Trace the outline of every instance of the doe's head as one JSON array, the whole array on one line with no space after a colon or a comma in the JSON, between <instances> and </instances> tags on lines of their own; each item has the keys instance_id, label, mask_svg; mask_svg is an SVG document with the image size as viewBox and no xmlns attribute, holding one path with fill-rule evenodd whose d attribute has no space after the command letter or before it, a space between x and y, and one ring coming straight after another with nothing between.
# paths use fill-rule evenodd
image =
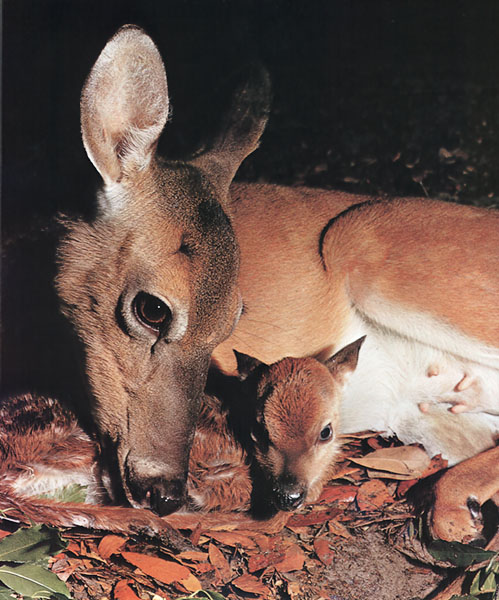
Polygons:
<instances>
[{"instance_id":1,"label":"doe's head","mask_svg":"<svg viewBox=\"0 0 499 600\"><path fill-rule=\"evenodd\" d=\"M151 39L137 26L125 26L106 44L90 73L81 95L81 121L83 142L89 158L102 177L103 186L98 195L98 211L92 222L68 222L68 232L58 251L59 269L56 285L64 310L82 344L93 417L105 450L111 452L109 462L117 465L119 483L131 505L150 507L162 515L177 509L183 501L189 454L212 349L229 336L241 312L241 301L237 285L239 251L228 213L228 188L241 161L256 148L267 117L257 87L266 84L265 78L248 82L238 92L219 135L208 149L189 162L166 162L156 157L156 145L170 112L165 69L159 53Z\"/></svg>"}]
</instances>

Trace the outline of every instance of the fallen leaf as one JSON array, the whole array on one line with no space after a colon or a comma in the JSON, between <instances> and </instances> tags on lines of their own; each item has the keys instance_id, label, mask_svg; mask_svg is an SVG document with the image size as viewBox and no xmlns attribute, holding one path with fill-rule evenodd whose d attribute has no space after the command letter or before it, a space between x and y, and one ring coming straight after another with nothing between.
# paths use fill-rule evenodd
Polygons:
<instances>
[{"instance_id":1,"label":"fallen leaf","mask_svg":"<svg viewBox=\"0 0 499 600\"><path fill-rule=\"evenodd\" d=\"M21 564L16 566L0 566L0 580L3 584L22 596L42 598L48 598L56 594L70 598L70 593L64 582L63 582L53 573L38 565Z\"/></svg>"},{"instance_id":2,"label":"fallen leaf","mask_svg":"<svg viewBox=\"0 0 499 600\"><path fill-rule=\"evenodd\" d=\"M210 563L217 569L221 577L223 582L226 583L230 580L232 576L232 572L229 564L227 560L221 551L212 543L210 543L208 551Z\"/></svg>"},{"instance_id":3,"label":"fallen leaf","mask_svg":"<svg viewBox=\"0 0 499 600\"><path fill-rule=\"evenodd\" d=\"M214 568L212 564L208 562L204 562L200 563L196 563L193 567L198 574L206 573L212 571L214 571Z\"/></svg>"},{"instance_id":4,"label":"fallen leaf","mask_svg":"<svg viewBox=\"0 0 499 600\"><path fill-rule=\"evenodd\" d=\"M346 539L350 539L351 535L343 524L333 519L328 522L328 528L331 533L335 535L340 536Z\"/></svg>"},{"instance_id":5,"label":"fallen leaf","mask_svg":"<svg viewBox=\"0 0 499 600\"><path fill-rule=\"evenodd\" d=\"M240 590L257 595L265 597L270 593L270 589L261 581L256 577L250 574L245 574L233 580L231 583Z\"/></svg>"},{"instance_id":6,"label":"fallen leaf","mask_svg":"<svg viewBox=\"0 0 499 600\"><path fill-rule=\"evenodd\" d=\"M430 463L430 459L426 452L417 446L399 446L390 448L383 448L375 451L362 458L350 458L351 461L362 466L378 471L383 471L418 478L426 469Z\"/></svg>"},{"instance_id":7,"label":"fallen leaf","mask_svg":"<svg viewBox=\"0 0 499 600\"><path fill-rule=\"evenodd\" d=\"M421 478L428 477L428 476L445 468L448 466L448 462L446 459L442 458L441 453L432 457L430 463L425 471L421 476Z\"/></svg>"},{"instance_id":8,"label":"fallen leaf","mask_svg":"<svg viewBox=\"0 0 499 600\"><path fill-rule=\"evenodd\" d=\"M374 479L378 478L395 480L399 481L414 480L414 474L410 474L406 475L395 473L387 471L379 471L371 469L367 469L367 474L370 479Z\"/></svg>"},{"instance_id":9,"label":"fallen leaf","mask_svg":"<svg viewBox=\"0 0 499 600\"><path fill-rule=\"evenodd\" d=\"M285 557L285 553L276 551L268 553L260 554L256 554L250 557L248 561L248 571L251 573L261 570L265 569L270 566L272 566L282 561Z\"/></svg>"},{"instance_id":10,"label":"fallen leaf","mask_svg":"<svg viewBox=\"0 0 499 600\"><path fill-rule=\"evenodd\" d=\"M169 584L175 582L180 582L183 586L183 581L188 579L192 572L186 567L175 562L166 560L148 555L134 552L122 552L122 556L130 563L137 567L148 575L164 583Z\"/></svg>"},{"instance_id":11,"label":"fallen leaf","mask_svg":"<svg viewBox=\"0 0 499 600\"><path fill-rule=\"evenodd\" d=\"M328 541L325 537L320 537L315 539L313 544L315 552L320 561L327 566L331 565L334 559L335 552L331 548Z\"/></svg>"},{"instance_id":12,"label":"fallen leaf","mask_svg":"<svg viewBox=\"0 0 499 600\"><path fill-rule=\"evenodd\" d=\"M292 581L294 582L288 582L287 585L287 592L291 600L300 600L305 597L304 593L303 592L302 585L298 582Z\"/></svg>"},{"instance_id":13,"label":"fallen leaf","mask_svg":"<svg viewBox=\"0 0 499 600\"><path fill-rule=\"evenodd\" d=\"M394 502L394 499L383 482L379 480L372 480L366 482L360 486L356 499L359 510L364 511L378 509L386 504Z\"/></svg>"},{"instance_id":14,"label":"fallen leaf","mask_svg":"<svg viewBox=\"0 0 499 600\"><path fill-rule=\"evenodd\" d=\"M350 503L355 499L358 487L351 485L336 485L334 486L328 486L324 488L317 502L320 503L331 503L336 501L342 503Z\"/></svg>"},{"instance_id":15,"label":"fallen leaf","mask_svg":"<svg viewBox=\"0 0 499 600\"><path fill-rule=\"evenodd\" d=\"M285 526L291 529L295 527L306 527L317 524L323 523L338 516L342 511L336 507L324 510L316 510L304 515L292 515Z\"/></svg>"},{"instance_id":16,"label":"fallen leaf","mask_svg":"<svg viewBox=\"0 0 499 600\"><path fill-rule=\"evenodd\" d=\"M354 467L350 466L345 466L336 470L331 478L331 480L342 479L347 477L359 471L359 467Z\"/></svg>"},{"instance_id":17,"label":"fallen leaf","mask_svg":"<svg viewBox=\"0 0 499 600\"><path fill-rule=\"evenodd\" d=\"M217 532L209 530L211 531L205 532L205 535L210 537L216 540L225 545L233 547L240 546L246 549L252 549L256 547L256 543L252 539L247 536L238 533L232 532L222 532L224 531Z\"/></svg>"},{"instance_id":18,"label":"fallen leaf","mask_svg":"<svg viewBox=\"0 0 499 600\"><path fill-rule=\"evenodd\" d=\"M402 498L407 495L408 490L414 486L419 480L417 479L409 479L400 482L397 487L397 498Z\"/></svg>"},{"instance_id":19,"label":"fallen leaf","mask_svg":"<svg viewBox=\"0 0 499 600\"><path fill-rule=\"evenodd\" d=\"M181 585L187 590L190 592L196 592L201 590L202 588L200 581L191 573L187 578L180 580Z\"/></svg>"},{"instance_id":20,"label":"fallen leaf","mask_svg":"<svg viewBox=\"0 0 499 600\"><path fill-rule=\"evenodd\" d=\"M276 570L282 573L286 573L291 571L302 570L305 558L305 555L302 549L298 545L294 544L286 550L284 559L276 564L274 566Z\"/></svg>"},{"instance_id":21,"label":"fallen leaf","mask_svg":"<svg viewBox=\"0 0 499 600\"><path fill-rule=\"evenodd\" d=\"M127 538L115 535L107 535L102 538L98 545L98 552L102 558L106 559L117 552L124 544L127 540Z\"/></svg>"},{"instance_id":22,"label":"fallen leaf","mask_svg":"<svg viewBox=\"0 0 499 600\"><path fill-rule=\"evenodd\" d=\"M275 542L275 538L269 537L269 536L259 532L249 531L243 530L239 530L239 533L247 536L251 539L257 544L258 548L255 548L255 550L259 550L263 552L271 550L273 545Z\"/></svg>"},{"instance_id":23,"label":"fallen leaf","mask_svg":"<svg viewBox=\"0 0 499 600\"><path fill-rule=\"evenodd\" d=\"M176 555L176 558L181 561L185 560L195 562L205 562L208 558L208 553L206 552L190 550L187 550Z\"/></svg>"},{"instance_id":24,"label":"fallen leaf","mask_svg":"<svg viewBox=\"0 0 499 600\"><path fill-rule=\"evenodd\" d=\"M116 586L114 588L114 600L141 600L139 598L128 584L132 581L130 580L122 580L117 582Z\"/></svg>"}]
</instances>

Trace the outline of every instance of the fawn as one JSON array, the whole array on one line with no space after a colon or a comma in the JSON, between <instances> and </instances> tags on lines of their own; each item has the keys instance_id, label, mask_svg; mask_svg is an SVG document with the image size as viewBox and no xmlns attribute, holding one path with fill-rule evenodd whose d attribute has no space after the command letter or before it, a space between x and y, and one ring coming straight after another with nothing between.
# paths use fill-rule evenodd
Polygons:
<instances>
[{"instance_id":1,"label":"fawn","mask_svg":"<svg viewBox=\"0 0 499 600\"><path fill-rule=\"evenodd\" d=\"M103 448L115 458L119 484L134 507L150 507L164 515L181 505L186 478L188 455L210 360L225 374L235 374L234 349L270 364L286 356L326 358L355 339L368 335L357 368L345 390L342 407L342 430L375 429L397 434L403 442L421 442L431 454L441 452L453 464L492 448L499 432L499 217L496 211L420 199L387 200L332 191L231 182L240 162L256 148L268 117L268 78L259 71L236 92L233 106L212 145L185 162L164 162L154 156L158 138L169 114L165 67L151 39L137 27L125 26L108 42L91 71L82 93L81 114L83 141L89 157L101 175L105 186L98 196L99 212L92 222L72 222L58 252L59 268L56 284L62 307L83 345L93 416ZM481 483L478 476L469 478L469 495ZM469 511L463 507L463 530L469 529ZM434 520L445 519L446 509L434 513Z\"/></svg>"},{"instance_id":2,"label":"fawn","mask_svg":"<svg viewBox=\"0 0 499 600\"><path fill-rule=\"evenodd\" d=\"M333 469L340 444L338 435L340 399L345 383L355 369L363 338L341 350L323 364L312 358L296 359L287 358L269 366L244 355L238 355L240 378L221 378L215 387L217 395L204 395L191 453L187 486L187 512L165 517L166 521L145 510L101 505L107 500L102 481L108 477L100 460L98 445L82 430L74 416L53 399L29 395L9 399L0 406L0 508L9 518L26 517L36 522L62 526L82 526L115 531L139 531L168 535L167 523L181 527L193 512L217 511L226 513L237 511L260 517L273 517L278 510L289 511L317 498ZM74 483L87 486L87 504L65 503L36 497ZM250 516L232 514L231 521L251 523Z\"/></svg>"}]
</instances>

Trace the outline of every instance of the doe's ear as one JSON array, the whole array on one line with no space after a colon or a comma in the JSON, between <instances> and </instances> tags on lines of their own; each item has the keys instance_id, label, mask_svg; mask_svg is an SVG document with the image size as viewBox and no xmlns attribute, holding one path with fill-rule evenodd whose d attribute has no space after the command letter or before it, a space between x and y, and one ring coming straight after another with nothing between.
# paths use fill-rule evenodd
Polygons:
<instances>
[{"instance_id":1,"label":"doe's ear","mask_svg":"<svg viewBox=\"0 0 499 600\"><path fill-rule=\"evenodd\" d=\"M208 150L196 157L193 162L215 180L217 186L227 191L239 167L244 159L258 147L259 141L267 122L270 109L271 88L269 75L266 69L260 64L255 64L246 70L243 83L239 85L233 97L231 107L225 116L219 132L212 142Z\"/></svg>"},{"instance_id":2,"label":"doe's ear","mask_svg":"<svg viewBox=\"0 0 499 600\"><path fill-rule=\"evenodd\" d=\"M165 69L160 54L150 37L139 26L127 25L119 29L102 50L85 83L81 98L81 126L84 145L90 159L107 185L120 181L123 176L144 169L148 165L153 154L160 134L167 120L169 107Z\"/></svg>"},{"instance_id":3,"label":"doe's ear","mask_svg":"<svg viewBox=\"0 0 499 600\"><path fill-rule=\"evenodd\" d=\"M257 368L265 363L262 362L255 358L240 352L234 349L234 353L236 357L238 369L238 376L239 380L243 381Z\"/></svg>"},{"instance_id":4,"label":"doe's ear","mask_svg":"<svg viewBox=\"0 0 499 600\"><path fill-rule=\"evenodd\" d=\"M342 348L324 363L334 377L340 384L344 385L357 366L360 349L365 340L366 336L364 336Z\"/></svg>"}]
</instances>

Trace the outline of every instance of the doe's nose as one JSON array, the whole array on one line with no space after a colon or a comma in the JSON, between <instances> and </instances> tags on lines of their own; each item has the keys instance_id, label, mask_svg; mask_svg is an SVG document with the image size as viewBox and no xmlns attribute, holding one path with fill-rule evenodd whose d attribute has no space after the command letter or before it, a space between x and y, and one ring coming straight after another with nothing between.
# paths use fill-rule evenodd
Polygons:
<instances>
[{"instance_id":1,"label":"doe's nose","mask_svg":"<svg viewBox=\"0 0 499 600\"><path fill-rule=\"evenodd\" d=\"M148 490L151 509L160 516L165 516L179 509L185 503L185 482L178 479L174 480L162 481L154 485Z\"/></svg>"},{"instance_id":2,"label":"doe's nose","mask_svg":"<svg viewBox=\"0 0 499 600\"><path fill-rule=\"evenodd\" d=\"M185 479L178 479L166 480L158 477L129 481L129 489L133 499L136 502L142 507L149 508L160 516L165 516L179 509L185 503Z\"/></svg>"}]
</instances>

